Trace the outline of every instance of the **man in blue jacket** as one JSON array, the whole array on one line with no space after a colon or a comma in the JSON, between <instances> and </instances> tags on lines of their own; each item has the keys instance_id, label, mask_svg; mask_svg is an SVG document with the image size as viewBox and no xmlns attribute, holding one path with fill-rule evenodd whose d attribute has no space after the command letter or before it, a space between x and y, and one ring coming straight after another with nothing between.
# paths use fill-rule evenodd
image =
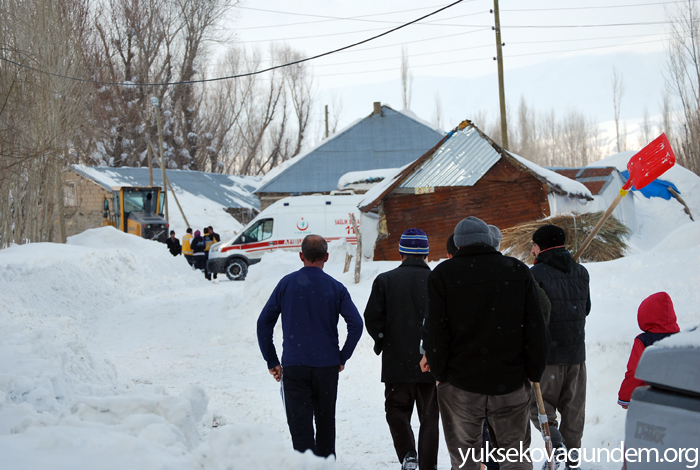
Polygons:
<instances>
[{"instance_id":1,"label":"man in blue jacket","mask_svg":"<svg viewBox=\"0 0 700 470\"><path fill-rule=\"evenodd\" d=\"M282 381L283 398L294 449L300 452L310 449L318 456L326 457L335 453L335 413L339 372L343 370L346 362L352 354L362 334L363 322L345 286L325 273L323 269L328 257L326 240L317 235L307 235L302 242L300 258L304 265L300 270L286 276L279 282L262 311L257 323L257 333L260 349L270 372L277 381ZM282 317L283 345L281 365L273 342L273 329L281 313ZM347 324L347 337L343 348L339 349L338 326L339 315Z\"/></svg>"}]
</instances>

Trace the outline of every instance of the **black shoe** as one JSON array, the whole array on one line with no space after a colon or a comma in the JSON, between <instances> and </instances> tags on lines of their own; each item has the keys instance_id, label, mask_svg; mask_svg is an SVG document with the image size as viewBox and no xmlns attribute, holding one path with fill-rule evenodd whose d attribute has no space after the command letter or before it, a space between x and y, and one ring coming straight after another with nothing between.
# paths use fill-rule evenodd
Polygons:
<instances>
[{"instance_id":1,"label":"black shoe","mask_svg":"<svg viewBox=\"0 0 700 470\"><path fill-rule=\"evenodd\" d=\"M401 470L418 470L418 462L417 455L415 451L410 451L406 453L403 459Z\"/></svg>"},{"instance_id":2,"label":"black shoe","mask_svg":"<svg viewBox=\"0 0 700 470\"><path fill-rule=\"evenodd\" d=\"M553 450L553 466L554 470L561 470L568 469L567 460L567 448L563 444L559 447L555 447ZM542 466L541 470L549 470L549 462L545 459Z\"/></svg>"}]
</instances>

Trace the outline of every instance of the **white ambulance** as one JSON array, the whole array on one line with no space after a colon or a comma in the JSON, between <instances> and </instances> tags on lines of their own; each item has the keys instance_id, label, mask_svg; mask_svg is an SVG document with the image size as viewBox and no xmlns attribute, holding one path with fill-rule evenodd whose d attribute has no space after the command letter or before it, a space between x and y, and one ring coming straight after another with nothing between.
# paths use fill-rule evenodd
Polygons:
<instances>
[{"instance_id":1,"label":"white ambulance","mask_svg":"<svg viewBox=\"0 0 700 470\"><path fill-rule=\"evenodd\" d=\"M355 214L356 224L360 224L360 212L357 206L363 200L364 195L345 194L294 196L279 200L264 210L244 228L236 238L230 241L217 243L210 248L207 266L208 271L214 273L225 273L230 280L244 280L247 274L248 266L259 262L264 253L279 249L299 251L303 238L309 234L322 235L327 242L344 239L353 244L358 243L349 214Z\"/></svg>"}]
</instances>

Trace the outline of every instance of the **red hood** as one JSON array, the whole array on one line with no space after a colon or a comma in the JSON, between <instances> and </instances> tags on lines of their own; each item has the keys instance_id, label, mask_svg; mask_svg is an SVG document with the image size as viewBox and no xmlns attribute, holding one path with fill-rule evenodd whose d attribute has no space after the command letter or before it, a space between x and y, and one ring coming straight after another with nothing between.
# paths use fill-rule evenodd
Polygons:
<instances>
[{"instance_id":1,"label":"red hood","mask_svg":"<svg viewBox=\"0 0 700 470\"><path fill-rule=\"evenodd\" d=\"M654 333L675 333L681 331L677 324L677 320L671 297L665 292L658 292L646 298L640 305L638 311L638 324L643 331Z\"/></svg>"}]
</instances>

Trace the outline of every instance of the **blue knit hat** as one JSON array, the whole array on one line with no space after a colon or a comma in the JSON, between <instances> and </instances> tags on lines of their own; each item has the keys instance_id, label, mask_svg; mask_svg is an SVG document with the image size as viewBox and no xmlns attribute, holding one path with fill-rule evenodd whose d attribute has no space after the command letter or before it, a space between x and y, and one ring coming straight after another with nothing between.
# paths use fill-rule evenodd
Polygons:
<instances>
[{"instance_id":1,"label":"blue knit hat","mask_svg":"<svg viewBox=\"0 0 700 470\"><path fill-rule=\"evenodd\" d=\"M418 228L409 228L402 235L399 244L399 252L402 254L425 255L429 255L429 246L427 234Z\"/></svg>"}]
</instances>

